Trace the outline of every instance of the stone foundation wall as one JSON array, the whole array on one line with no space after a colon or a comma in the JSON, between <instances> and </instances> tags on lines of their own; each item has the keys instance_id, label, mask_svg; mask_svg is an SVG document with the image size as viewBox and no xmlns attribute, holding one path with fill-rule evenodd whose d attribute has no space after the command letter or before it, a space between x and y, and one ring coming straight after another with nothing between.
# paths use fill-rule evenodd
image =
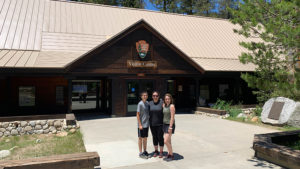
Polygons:
<instances>
[{"instance_id":1,"label":"stone foundation wall","mask_svg":"<svg viewBox=\"0 0 300 169\"><path fill-rule=\"evenodd\" d=\"M75 125L67 125L66 120L64 119L50 119L48 120L42 120L22 121L1 122L0 123L0 137L9 136L13 136L29 134L50 134L48 133L54 134L59 133L62 131L73 129L79 129L79 125L76 121Z\"/></svg>"}]
</instances>

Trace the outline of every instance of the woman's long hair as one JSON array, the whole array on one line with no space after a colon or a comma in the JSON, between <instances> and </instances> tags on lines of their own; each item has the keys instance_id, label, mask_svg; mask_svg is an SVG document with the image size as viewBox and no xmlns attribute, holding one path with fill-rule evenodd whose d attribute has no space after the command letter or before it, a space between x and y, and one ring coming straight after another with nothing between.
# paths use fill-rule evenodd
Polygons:
<instances>
[{"instance_id":1,"label":"woman's long hair","mask_svg":"<svg viewBox=\"0 0 300 169\"><path fill-rule=\"evenodd\" d=\"M164 103L166 106L165 99L167 96L170 98L170 105L173 104L173 98L171 94L167 93L166 93L164 97Z\"/></svg>"}]
</instances>

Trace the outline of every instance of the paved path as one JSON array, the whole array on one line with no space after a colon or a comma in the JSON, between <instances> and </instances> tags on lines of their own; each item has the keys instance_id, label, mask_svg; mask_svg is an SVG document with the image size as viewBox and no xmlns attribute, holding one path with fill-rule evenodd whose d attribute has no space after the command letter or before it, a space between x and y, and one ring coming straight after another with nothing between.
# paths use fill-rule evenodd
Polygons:
<instances>
[{"instance_id":1,"label":"paved path","mask_svg":"<svg viewBox=\"0 0 300 169\"><path fill-rule=\"evenodd\" d=\"M175 154L175 160L171 162L166 162L158 158L153 158L146 160L138 158L137 134L136 117L111 118L80 120L81 130L84 137L84 141L87 151L97 151L100 156L101 169L191 169L240 169L263 168L281 168L277 166L257 159L253 157L254 152L251 148L254 134L260 133L275 132L275 130L231 121L217 118L191 114L181 114L176 116L176 131L172 138L172 142ZM148 139L148 152L153 152L152 138L149 130L150 137Z\"/></svg>"}]
</instances>

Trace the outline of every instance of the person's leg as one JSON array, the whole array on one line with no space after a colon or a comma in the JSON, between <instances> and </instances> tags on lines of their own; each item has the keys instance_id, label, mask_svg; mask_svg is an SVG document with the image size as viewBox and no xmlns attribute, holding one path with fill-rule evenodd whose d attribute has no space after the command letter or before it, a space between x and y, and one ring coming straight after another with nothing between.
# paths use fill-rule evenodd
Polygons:
<instances>
[{"instance_id":1,"label":"person's leg","mask_svg":"<svg viewBox=\"0 0 300 169\"><path fill-rule=\"evenodd\" d=\"M153 141L153 143L155 151L158 151L158 143L157 130L157 126L154 126L150 127L152 135Z\"/></svg>"},{"instance_id":2,"label":"person's leg","mask_svg":"<svg viewBox=\"0 0 300 169\"><path fill-rule=\"evenodd\" d=\"M168 133L164 133L164 144L166 145L168 152L168 156L169 154L169 149L170 151L169 147L169 143L168 139L169 135Z\"/></svg>"},{"instance_id":3,"label":"person's leg","mask_svg":"<svg viewBox=\"0 0 300 169\"><path fill-rule=\"evenodd\" d=\"M163 126L161 125L162 126L158 126L157 134L158 133L157 135L160 148L160 158L162 158L164 145L164 141L163 134L164 136L163 130Z\"/></svg>"},{"instance_id":4,"label":"person's leg","mask_svg":"<svg viewBox=\"0 0 300 169\"><path fill-rule=\"evenodd\" d=\"M147 137L146 137L144 138L143 139L143 147L145 153L147 150Z\"/></svg>"},{"instance_id":5,"label":"person's leg","mask_svg":"<svg viewBox=\"0 0 300 169\"><path fill-rule=\"evenodd\" d=\"M142 153L142 140L143 140L140 136L138 139L139 152Z\"/></svg>"},{"instance_id":6,"label":"person's leg","mask_svg":"<svg viewBox=\"0 0 300 169\"><path fill-rule=\"evenodd\" d=\"M173 133L169 134L169 139L168 137L169 145L169 153L172 157L173 155L173 151L171 141L172 134Z\"/></svg>"}]
</instances>

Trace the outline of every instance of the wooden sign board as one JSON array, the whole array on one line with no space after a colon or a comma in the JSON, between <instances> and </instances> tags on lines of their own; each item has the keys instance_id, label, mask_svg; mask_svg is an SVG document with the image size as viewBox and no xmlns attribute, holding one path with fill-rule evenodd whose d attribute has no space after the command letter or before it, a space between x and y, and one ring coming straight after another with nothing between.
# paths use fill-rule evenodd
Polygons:
<instances>
[{"instance_id":1,"label":"wooden sign board","mask_svg":"<svg viewBox=\"0 0 300 169\"><path fill-rule=\"evenodd\" d=\"M275 120L279 120L280 115L282 111L284 104L284 102L275 102L277 101L273 102L273 104L269 113L269 114L268 118L271 119Z\"/></svg>"},{"instance_id":2,"label":"wooden sign board","mask_svg":"<svg viewBox=\"0 0 300 169\"><path fill-rule=\"evenodd\" d=\"M130 68L149 68L156 69L157 67L157 62L155 61L145 61L131 60L127 60L127 67Z\"/></svg>"}]
</instances>

